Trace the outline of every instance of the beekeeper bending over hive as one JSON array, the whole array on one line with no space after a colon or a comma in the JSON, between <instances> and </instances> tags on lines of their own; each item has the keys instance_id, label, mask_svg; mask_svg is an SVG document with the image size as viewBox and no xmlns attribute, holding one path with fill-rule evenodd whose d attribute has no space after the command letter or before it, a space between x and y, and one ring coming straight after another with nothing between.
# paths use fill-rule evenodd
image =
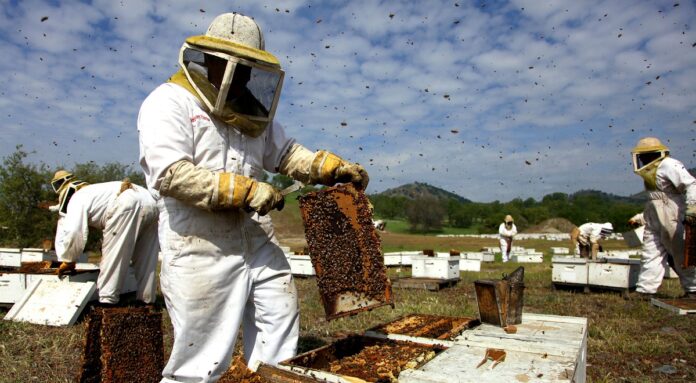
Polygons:
<instances>
[{"instance_id":1,"label":"beekeeper bending over hive","mask_svg":"<svg viewBox=\"0 0 696 383\"><path fill-rule=\"evenodd\" d=\"M74 174L61 170L56 172L51 183L54 190L59 196L58 212L60 216L57 227L55 247L58 258L62 263L59 268L59 274L67 273L75 268L75 262L84 249L88 237L89 227L103 230L102 251L97 287L100 303L117 304L128 273L129 264L132 262L137 282L136 299L145 303L154 303L156 295L155 271L159 248L157 233L158 212L155 201L147 190L128 181L91 184L74 179Z\"/></svg>"},{"instance_id":2,"label":"beekeeper bending over hive","mask_svg":"<svg viewBox=\"0 0 696 383\"><path fill-rule=\"evenodd\" d=\"M499 240L502 258L502 262L508 262L511 250L514 237L517 233L517 229L514 223L514 221L511 215L505 215L504 222L500 224L499 229Z\"/></svg>"},{"instance_id":3,"label":"beekeeper bending over hive","mask_svg":"<svg viewBox=\"0 0 696 383\"><path fill-rule=\"evenodd\" d=\"M222 375L230 363L239 327L243 325L244 357L252 370L259 361L273 364L295 355L299 328L296 290L289 265L275 237L268 212L283 205L283 195L269 184L259 181L266 171L283 174L305 183L331 185L340 182L351 182L364 190L369 180L363 166L348 162L326 151L311 152L286 135L282 126L273 122L284 74L276 57L265 51L262 30L252 18L240 14L228 13L215 17L205 35L187 38L179 54L180 70L151 93L142 104L138 120L142 166L150 191L159 198L162 253L161 287L174 330L173 350L163 373L163 382L214 382Z\"/></svg>"},{"instance_id":4,"label":"beekeeper bending over hive","mask_svg":"<svg viewBox=\"0 0 696 383\"><path fill-rule=\"evenodd\" d=\"M684 231L683 220L696 220L696 180L685 168L681 162L669 156L669 148L662 144L658 138L647 137L639 140L632 152L634 172L643 178L649 200L645 206L643 214L645 222L640 275L636 286L636 292L646 298L656 293L662 281L667 265L668 253L673 257L675 269L686 297L696 298L696 268L683 269L684 249Z\"/></svg>"},{"instance_id":5,"label":"beekeeper bending over hive","mask_svg":"<svg viewBox=\"0 0 696 383\"><path fill-rule=\"evenodd\" d=\"M589 222L573 229L570 234L571 238L572 247L576 249L575 253L585 258L597 259L597 255L600 249L599 240L602 239L606 239L613 231L613 226L610 222L604 223L593 223Z\"/></svg>"}]
</instances>

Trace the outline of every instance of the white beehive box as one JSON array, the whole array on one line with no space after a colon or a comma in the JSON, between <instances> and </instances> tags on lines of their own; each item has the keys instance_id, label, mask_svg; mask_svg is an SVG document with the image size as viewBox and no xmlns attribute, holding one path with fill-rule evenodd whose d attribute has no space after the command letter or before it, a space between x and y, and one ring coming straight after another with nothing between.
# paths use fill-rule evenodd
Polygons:
<instances>
[{"instance_id":1,"label":"white beehive box","mask_svg":"<svg viewBox=\"0 0 696 383\"><path fill-rule=\"evenodd\" d=\"M570 253L569 249L565 247L552 247L550 248L552 255L565 255Z\"/></svg>"},{"instance_id":2,"label":"white beehive box","mask_svg":"<svg viewBox=\"0 0 696 383\"><path fill-rule=\"evenodd\" d=\"M21 298L26 289L26 278L24 274L14 273L5 273L0 275L0 303L14 303Z\"/></svg>"},{"instance_id":3,"label":"white beehive box","mask_svg":"<svg viewBox=\"0 0 696 383\"><path fill-rule=\"evenodd\" d=\"M461 257L464 258L471 260L479 260L483 262L494 262L495 258L494 254L490 252L465 252L467 253L462 253Z\"/></svg>"},{"instance_id":4,"label":"white beehive box","mask_svg":"<svg viewBox=\"0 0 696 383\"><path fill-rule=\"evenodd\" d=\"M444 258L421 256L411 256L412 266L412 277L417 278L451 279L459 278L459 265L460 257L452 257Z\"/></svg>"},{"instance_id":5,"label":"white beehive box","mask_svg":"<svg viewBox=\"0 0 696 383\"><path fill-rule=\"evenodd\" d=\"M402 257L401 252L390 252L388 253L384 253L384 260L385 266L397 266L401 265L401 259Z\"/></svg>"},{"instance_id":6,"label":"white beehive box","mask_svg":"<svg viewBox=\"0 0 696 383\"><path fill-rule=\"evenodd\" d=\"M513 253L522 253L526 252L525 248L520 246L511 246L510 251Z\"/></svg>"},{"instance_id":7,"label":"white beehive box","mask_svg":"<svg viewBox=\"0 0 696 383\"><path fill-rule=\"evenodd\" d=\"M582 383L586 381L587 345L588 327L586 318L523 313L521 324L515 325L518 331L514 334L507 334L501 327L485 324L465 331L453 341L454 345L418 369L402 371L398 378L400 382L416 383L483 382L570 382ZM492 361L488 360L485 364L477 368L478 364L485 359L485 351L489 348L503 349L506 353L506 359L491 370ZM415 342L421 342L421 338L413 338Z\"/></svg>"},{"instance_id":8,"label":"white beehive box","mask_svg":"<svg viewBox=\"0 0 696 383\"><path fill-rule=\"evenodd\" d=\"M543 254L541 253L525 254L516 253L518 254L513 254L510 259L512 262L525 263L542 263L543 261Z\"/></svg>"},{"instance_id":9,"label":"white beehive box","mask_svg":"<svg viewBox=\"0 0 696 383\"><path fill-rule=\"evenodd\" d=\"M21 250L16 248L0 248L0 266L4 266L17 267L21 266Z\"/></svg>"},{"instance_id":10,"label":"white beehive box","mask_svg":"<svg viewBox=\"0 0 696 383\"><path fill-rule=\"evenodd\" d=\"M459 270L462 271L472 271L479 272L481 269L481 260L471 259L464 259L460 258L459 263Z\"/></svg>"},{"instance_id":11,"label":"white beehive box","mask_svg":"<svg viewBox=\"0 0 696 383\"><path fill-rule=\"evenodd\" d=\"M289 259L292 274L299 276L312 276L317 275L311 263L309 255L292 255Z\"/></svg>"},{"instance_id":12,"label":"white beehive box","mask_svg":"<svg viewBox=\"0 0 696 383\"><path fill-rule=\"evenodd\" d=\"M588 268L587 259L581 257L561 256L554 256L552 259L552 282L554 283L578 285L582 285L584 286L588 284Z\"/></svg>"},{"instance_id":13,"label":"white beehive box","mask_svg":"<svg viewBox=\"0 0 696 383\"><path fill-rule=\"evenodd\" d=\"M630 289L636 286L640 269L640 261L633 259L605 258L606 262L588 262L588 284L594 286L614 288L625 289Z\"/></svg>"},{"instance_id":14,"label":"white beehive box","mask_svg":"<svg viewBox=\"0 0 696 383\"><path fill-rule=\"evenodd\" d=\"M526 254L533 255L539 253L533 248L525 248L524 251Z\"/></svg>"},{"instance_id":15,"label":"white beehive box","mask_svg":"<svg viewBox=\"0 0 696 383\"><path fill-rule=\"evenodd\" d=\"M416 256L422 256L422 253L418 251L408 251L404 252L401 252L401 265L408 266L412 265L412 257Z\"/></svg>"},{"instance_id":16,"label":"white beehive box","mask_svg":"<svg viewBox=\"0 0 696 383\"><path fill-rule=\"evenodd\" d=\"M54 261L58 261L57 256L55 251L45 251L39 248L25 248L21 250L21 262L31 262Z\"/></svg>"},{"instance_id":17,"label":"white beehive box","mask_svg":"<svg viewBox=\"0 0 696 383\"><path fill-rule=\"evenodd\" d=\"M499 247L485 247L481 249L485 252L496 254L501 252Z\"/></svg>"}]
</instances>

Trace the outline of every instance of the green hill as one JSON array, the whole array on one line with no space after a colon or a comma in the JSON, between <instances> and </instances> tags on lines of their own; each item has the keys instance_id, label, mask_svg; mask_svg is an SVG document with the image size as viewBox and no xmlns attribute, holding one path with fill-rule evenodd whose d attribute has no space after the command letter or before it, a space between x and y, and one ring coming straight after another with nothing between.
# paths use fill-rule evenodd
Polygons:
<instances>
[{"instance_id":1,"label":"green hill","mask_svg":"<svg viewBox=\"0 0 696 383\"><path fill-rule=\"evenodd\" d=\"M432 197L441 200L448 200L453 199L461 203L470 203L472 201L459 195L431 185L426 183L415 182L407 184L394 188L388 189L376 195L391 197L402 196L411 199L427 198Z\"/></svg>"}]
</instances>

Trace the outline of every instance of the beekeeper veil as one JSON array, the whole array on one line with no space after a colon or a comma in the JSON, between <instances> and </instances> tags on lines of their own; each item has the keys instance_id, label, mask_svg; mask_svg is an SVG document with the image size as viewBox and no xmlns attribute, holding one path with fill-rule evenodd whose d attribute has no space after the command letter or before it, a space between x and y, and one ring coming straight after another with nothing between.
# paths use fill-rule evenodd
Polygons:
<instances>
[{"instance_id":1,"label":"beekeeper veil","mask_svg":"<svg viewBox=\"0 0 696 383\"><path fill-rule=\"evenodd\" d=\"M263 35L257 23L249 17L235 13L226 13L216 17L209 27L205 35L188 37L181 49L179 57L180 71L169 80L187 88L200 100L206 110L217 118L238 129L244 134L254 137L260 136L273 118L282 86L284 74L276 57L265 51Z\"/></svg>"},{"instance_id":2,"label":"beekeeper veil","mask_svg":"<svg viewBox=\"0 0 696 383\"><path fill-rule=\"evenodd\" d=\"M52 189L58 194L58 204L56 208L59 214L62 216L66 214L69 201L76 192L83 187L88 185L88 183L80 180L75 179L73 174L64 170L58 170L55 174L51 182Z\"/></svg>"},{"instance_id":3,"label":"beekeeper veil","mask_svg":"<svg viewBox=\"0 0 696 383\"><path fill-rule=\"evenodd\" d=\"M664 158L669 155L669 148L662 144L660 140L654 137L646 137L639 140L635 147L631 151L632 155L633 167L634 172L639 175L644 179L647 190L656 190L656 174L657 168Z\"/></svg>"}]
</instances>

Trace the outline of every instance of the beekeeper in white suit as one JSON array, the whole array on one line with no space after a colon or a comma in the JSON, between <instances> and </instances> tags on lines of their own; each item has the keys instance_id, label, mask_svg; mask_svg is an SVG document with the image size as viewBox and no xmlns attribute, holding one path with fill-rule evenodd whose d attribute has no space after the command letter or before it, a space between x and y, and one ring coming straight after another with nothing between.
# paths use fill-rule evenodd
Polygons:
<instances>
[{"instance_id":1,"label":"beekeeper in white suit","mask_svg":"<svg viewBox=\"0 0 696 383\"><path fill-rule=\"evenodd\" d=\"M145 303L154 303L156 296L155 272L159 247L157 232L158 211L155 201L147 190L128 181L91 184L77 180L67 171L61 170L56 172L51 183L54 190L59 196L58 212L60 216L57 227L55 242L55 247L58 258L62 262L59 268L59 274L68 273L75 268L75 262L84 250L90 227L103 230L102 251L97 287L100 303L117 304L128 273L129 264L132 262L137 283L136 299Z\"/></svg>"},{"instance_id":2,"label":"beekeeper in white suit","mask_svg":"<svg viewBox=\"0 0 696 383\"><path fill-rule=\"evenodd\" d=\"M572 229L570 234L572 246L575 250L576 254L584 258L597 259L598 252L600 251L600 246L599 241L606 238L613 233L613 226L610 222L602 223L598 223L588 222Z\"/></svg>"},{"instance_id":3,"label":"beekeeper in white suit","mask_svg":"<svg viewBox=\"0 0 696 383\"><path fill-rule=\"evenodd\" d=\"M500 224L499 229L499 240L502 257L502 262L508 262L514 237L517 233L517 229L514 223L514 221L511 215L505 215L504 222Z\"/></svg>"},{"instance_id":4,"label":"beekeeper in white suit","mask_svg":"<svg viewBox=\"0 0 696 383\"><path fill-rule=\"evenodd\" d=\"M643 178L649 200L644 209L645 230L643 236L643 244L640 275L636 287L636 292L646 298L656 293L662 281L667 265L668 254L672 255L674 262L674 269L679 276L681 285L687 297L696 298L696 268L683 269L684 249L684 228L683 219L696 220L696 179L689 173L681 162L669 156L669 149L658 138L648 137L639 140L632 152L634 172Z\"/></svg>"},{"instance_id":5,"label":"beekeeper in white suit","mask_svg":"<svg viewBox=\"0 0 696 383\"><path fill-rule=\"evenodd\" d=\"M338 182L351 182L364 190L369 178L363 167L346 161L326 151L311 152L291 139L273 119L283 79L283 72L277 59L264 50L263 33L254 20L241 14L227 13L215 18L204 36L186 38L179 56L180 70L166 83L155 89L142 104L138 120L142 165L150 191L159 198L162 254L161 286L174 330L174 342L170 358L163 372L163 382L215 382L229 366L240 324L243 328L244 356L252 370L259 361L273 364L295 355L299 328L297 295L289 265L276 239L267 212L283 205L283 196L269 184L259 181L266 171L282 173L305 183L332 185Z\"/></svg>"}]
</instances>

